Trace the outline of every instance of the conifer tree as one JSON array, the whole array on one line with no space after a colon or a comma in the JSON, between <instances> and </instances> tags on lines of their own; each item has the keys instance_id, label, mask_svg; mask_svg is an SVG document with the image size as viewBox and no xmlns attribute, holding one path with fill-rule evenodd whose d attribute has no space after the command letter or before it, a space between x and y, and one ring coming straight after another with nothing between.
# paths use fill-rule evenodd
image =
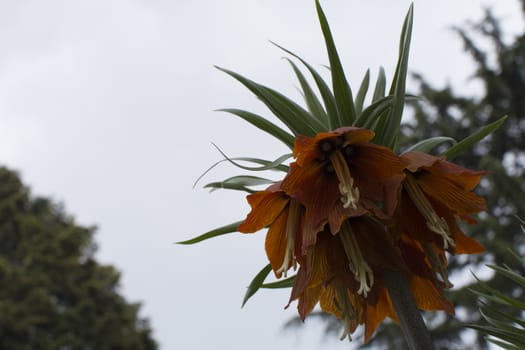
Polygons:
<instances>
[{"instance_id":1,"label":"conifer tree","mask_svg":"<svg viewBox=\"0 0 525 350\"><path fill-rule=\"evenodd\" d=\"M1 166L0 171L0 349L22 350L39 349L47 350L72 349L123 349L152 350L157 348L147 321L138 316L140 304L128 303L118 292L120 273L112 266L98 264L94 258L96 247L93 241L94 227L81 227L58 205L46 198L33 197L15 172Z\"/></svg>"}]
</instances>

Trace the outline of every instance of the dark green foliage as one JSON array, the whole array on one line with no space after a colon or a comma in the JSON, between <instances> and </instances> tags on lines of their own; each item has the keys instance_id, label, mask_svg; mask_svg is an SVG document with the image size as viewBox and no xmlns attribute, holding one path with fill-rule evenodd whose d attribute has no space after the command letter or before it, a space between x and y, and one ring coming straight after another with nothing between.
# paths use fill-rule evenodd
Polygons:
<instances>
[{"instance_id":1,"label":"dark green foliage","mask_svg":"<svg viewBox=\"0 0 525 350\"><path fill-rule=\"evenodd\" d=\"M21 350L41 349L58 350L143 349L148 350L157 348L147 321L138 317L139 304L129 304L117 293L120 275L112 266L99 265L93 258L96 248L92 240L94 229L76 225L73 219L65 214L61 207L44 198L32 198L16 173L1 167L0 172L0 349Z\"/></svg>"},{"instance_id":2,"label":"dark green foliage","mask_svg":"<svg viewBox=\"0 0 525 350\"><path fill-rule=\"evenodd\" d=\"M504 115L509 117L499 130L472 149L455 158L455 162L468 168L487 170L478 192L487 199L488 213L480 217L478 225L465 228L469 235L482 242L487 252L482 255L451 259L449 273L467 269L469 264L495 263L500 265L513 263L513 258L508 252L508 246L522 252L525 247L524 236L520 228L520 223L515 216L523 216L525 212L525 180L523 176L525 168L525 33L520 35L510 44L505 44L499 22L488 9L482 22L470 25L467 29L455 28L476 66L474 78L483 84L484 92L481 97L475 98L458 95L450 87L436 88L427 83L422 76L414 75L420 86L420 94L429 102L414 106L416 122L404 125L405 140L409 145L414 140L445 134L459 140L469 135L474 129L494 121ZM464 329L463 324L452 318L438 323L433 336L445 349L458 348L465 349L467 345L461 345L460 335ZM478 323L481 318L476 297L466 287L454 290L447 295L457 306L465 309L465 323ZM516 289L508 280L496 274L489 282L490 286L502 292ZM480 333L473 349L485 349L487 344ZM487 51L480 49L480 43L490 43L491 50ZM524 290L514 291L523 295Z\"/></svg>"}]
</instances>

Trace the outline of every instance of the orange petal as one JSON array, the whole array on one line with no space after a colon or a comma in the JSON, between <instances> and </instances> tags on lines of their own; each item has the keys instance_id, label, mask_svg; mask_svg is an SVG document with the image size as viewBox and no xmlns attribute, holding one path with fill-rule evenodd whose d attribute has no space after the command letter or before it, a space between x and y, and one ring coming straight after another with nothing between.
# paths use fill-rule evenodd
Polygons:
<instances>
[{"instance_id":1,"label":"orange petal","mask_svg":"<svg viewBox=\"0 0 525 350\"><path fill-rule=\"evenodd\" d=\"M467 236L461 231L455 233L455 243L456 241L455 252L457 254L476 254L483 253L485 250L481 244L475 240Z\"/></svg>"},{"instance_id":2,"label":"orange petal","mask_svg":"<svg viewBox=\"0 0 525 350\"><path fill-rule=\"evenodd\" d=\"M286 229L288 212L287 210L283 210L271 225L268 231L265 242L265 247L266 253L276 277L280 278L282 273L277 273L283 263L287 245L287 236Z\"/></svg>"},{"instance_id":3,"label":"orange petal","mask_svg":"<svg viewBox=\"0 0 525 350\"><path fill-rule=\"evenodd\" d=\"M409 161L409 165L406 168L412 172L415 172L421 168L427 168L433 165L442 158L434 156L421 152L408 152L400 156Z\"/></svg>"},{"instance_id":4,"label":"orange petal","mask_svg":"<svg viewBox=\"0 0 525 350\"><path fill-rule=\"evenodd\" d=\"M353 127L342 127L333 131L318 133L314 138L301 135L297 136L296 141L295 139L293 154L299 164L303 165L311 161L320 155L317 147L320 142L325 140L334 139L334 141L342 135L344 140L345 145L362 143L370 141L374 136L374 132L369 130Z\"/></svg>"},{"instance_id":5,"label":"orange petal","mask_svg":"<svg viewBox=\"0 0 525 350\"><path fill-rule=\"evenodd\" d=\"M307 288L299 298L298 307L298 311L300 316L303 321L306 317L313 309L317 303L318 303L322 286L318 285L313 287Z\"/></svg>"},{"instance_id":6,"label":"orange petal","mask_svg":"<svg viewBox=\"0 0 525 350\"><path fill-rule=\"evenodd\" d=\"M290 171L282 183L282 189L305 207L305 219L303 231L303 251L315 244L317 233L322 230L328 219L329 213L337 201L340 201L340 193L338 187L338 181L335 173L327 173L323 164L315 161L307 164L301 167L296 163L292 163Z\"/></svg>"},{"instance_id":7,"label":"orange petal","mask_svg":"<svg viewBox=\"0 0 525 350\"><path fill-rule=\"evenodd\" d=\"M363 144L355 147L354 155L348 158L348 163L350 172L355 181L356 187L358 187L362 197L382 202L389 201L389 209L394 206L398 193L400 181L403 177L403 172L406 167L408 162L397 155L387 148L371 144Z\"/></svg>"},{"instance_id":8,"label":"orange petal","mask_svg":"<svg viewBox=\"0 0 525 350\"><path fill-rule=\"evenodd\" d=\"M446 177L451 181L455 183L462 188L466 190L472 190L479 182L480 176L487 173L483 171L473 171L447 161L442 157L437 157L421 152L409 152L401 156L410 161L410 165L406 168L415 173L419 169L423 168L427 171L440 176Z\"/></svg>"},{"instance_id":9,"label":"orange petal","mask_svg":"<svg viewBox=\"0 0 525 350\"><path fill-rule=\"evenodd\" d=\"M364 322L365 326L365 337L364 341L365 343L369 341L375 330L383 321L386 317L390 317L392 319L397 322L397 317L394 309L389 295L386 289L382 285L379 289L379 296L376 305L367 304L366 307L365 318Z\"/></svg>"},{"instance_id":10,"label":"orange petal","mask_svg":"<svg viewBox=\"0 0 525 350\"><path fill-rule=\"evenodd\" d=\"M441 291L437 289L433 282L425 278L413 274L410 279L410 287L418 308L429 311L445 310L449 315L454 315L454 308L452 303L446 299L444 297Z\"/></svg>"},{"instance_id":11,"label":"orange petal","mask_svg":"<svg viewBox=\"0 0 525 350\"><path fill-rule=\"evenodd\" d=\"M284 209L290 199L282 192L273 192L265 190L254 193L247 196L247 200L252 208L252 211L247 216L244 222L239 225L238 232L249 233L255 232L271 224Z\"/></svg>"},{"instance_id":12,"label":"orange petal","mask_svg":"<svg viewBox=\"0 0 525 350\"><path fill-rule=\"evenodd\" d=\"M442 242L442 238L438 235L428 229L425 218L420 213L404 189L400 201L401 209L398 213L396 219L400 221L402 230L408 234L412 239L423 242L432 242L439 246Z\"/></svg>"},{"instance_id":13,"label":"orange petal","mask_svg":"<svg viewBox=\"0 0 525 350\"><path fill-rule=\"evenodd\" d=\"M368 142L375 136L374 132L370 130L357 128L347 127L343 127L335 130L344 133L345 144L358 144Z\"/></svg>"},{"instance_id":14,"label":"orange petal","mask_svg":"<svg viewBox=\"0 0 525 350\"><path fill-rule=\"evenodd\" d=\"M335 291L333 287L328 285L321 289L320 298L320 306L323 311L331 314L338 318L343 317L340 308L336 305L335 301L336 295Z\"/></svg>"},{"instance_id":15,"label":"orange petal","mask_svg":"<svg viewBox=\"0 0 525 350\"><path fill-rule=\"evenodd\" d=\"M453 163L444 160L440 160L433 165L428 171L434 174L446 177L448 179L453 182L460 187L466 190L471 190L479 183L481 175L488 173L484 171L475 171L467 169Z\"/></svg>"},{"instance_id":16,"label":"orange petal","mask_svg":"<svg viewBox=\"0 0 525 350\"><path fill-rule=\"evenodd\" d=\"M454 211L455 214L473 214L486 209L486 204L484 199L471 192L460 187L444 177L429 173L422 173L416 180L423 192L429 196L435 201L440 203L444 206Z\"/></svg>"}]
</instances>

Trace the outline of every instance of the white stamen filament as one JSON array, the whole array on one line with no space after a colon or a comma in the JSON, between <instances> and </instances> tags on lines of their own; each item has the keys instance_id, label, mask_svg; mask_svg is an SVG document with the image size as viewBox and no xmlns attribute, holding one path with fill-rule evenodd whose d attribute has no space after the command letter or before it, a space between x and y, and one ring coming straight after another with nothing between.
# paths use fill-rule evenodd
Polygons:
<instances>
[{"instance_id":1,"label":"white stamen filament","mask_svg":"<svg viewBox=\"0 0 525 350\"><path fill-rule=\"evenodd\" d=\"M283 260L283 262L281 266L277 271L277 273L282 273L285 278L287 277L287 271L289 270L290 266L290 262L292 262L293 267L294 265L294 271L296 267L296 263L295 259L293 255L294 249L294 239L289 237L287 239L287 245L285 251L285 256Z\"/></svg>"},{"instance_id":2,"label":"white stamen filament","mask_svg":"<svg viewBox=\"0 0 525 350\"><path fill-rule=\"evenodd\" d=\"M285 255L281 267L277 271L277 273L282 273L287 278L287 272L292 265L295 271L297 264L294 253L295 245L295 237L297 233L299 226L299 221L301 213L301 208L299 204L294 200L290 200L288 211L287 221L286 226L286 236L287 244L286 242Z\"/></svg>"},{"instance_id":3,"label":"white stamen filament","mask_svg":"<svg viewBox=\"0 0 525 350\"><path fill-rule=\"evenodd\" d=\"M366 297L370 291L374 283L374 275L372 270L369 265L364 259L360 250L357 242L349 224L345 223L341 232L340 235L346 255L349 261L349 267L354 276L355 280L361 284L357 292L357 293Z\"/></svg>"},{"instance_id":4,"label":"white stamen filament","mask_svg":"<svg viewBox=\"0 0 525 350\"><path fill-rule=\"evenodd\" d=\"M350 342L352 339L350 332L351 328L351 324L352 320L350 319L348 315L344 314L343 317L343 332L340 338L340 341L344 340L347 336Z\"/></svg>"},{"instance_id":5,"label":"white stamen filament","mask_svg":"<svg viewBox=\"0 0 525 350\"><path fill-rule=\"evenodd\" d=\"M407 174L404 184L408 194L424 218L425 218L427 227L433 232L441 236L443 240L443 248L448 249L449 245L454 247L455 243L451 235L449 227L445 219L438 216L431 204L411 175Z\"/></svg>"},{"instance_id":6,"label":"white stamen filament","mask_svg":"<svg viewBox=\"0 0 525 350\"><path fill-rule=\"evenodd\" d=\"M348 292L346 288L336 288L336 293L340 301L337 300L337 298L333 298L336 305L340 310L342 314L343 326L343 332L340 338L341 341L348 337L349 341L352 341L351 333L353 328L355 328L355 323L358 317L355 309L349 299Z\"/></svg>"},{"instance_id":7,"label":"white stamen filament","mask_svg":"<svg viewBox=\"0 0 525 350\"><path fill-rule=\"evenodd\" d=\"M446 262L442 259L445 259L444 256L437 256L432 246L428 243L423 243L423 248L429 260L432 267L433 272L440 275L443 282L448 289L454 286L449 279L448 274L446 270Z\"/></svg>"},{"instance_id":8,"label":"white stamen filament","mask_svg":"<svg viewBox=\"0 0 525 350\"><path fill-rule=\"evenodd\" d=\"M358 188L354 186L354 180L351 175L344 157L340 151L335 151L330 155L330 159L339 181L339 190L341 194L341 199L344 208L350 208L356 209L359 198L360 193Z\"/></svg>"}]
</instances>

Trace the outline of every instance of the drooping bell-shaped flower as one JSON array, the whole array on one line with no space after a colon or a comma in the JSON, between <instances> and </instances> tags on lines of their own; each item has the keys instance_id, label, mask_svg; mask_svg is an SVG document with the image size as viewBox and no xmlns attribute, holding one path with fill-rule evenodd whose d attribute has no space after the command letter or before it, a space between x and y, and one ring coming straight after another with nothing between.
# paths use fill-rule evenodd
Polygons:
<instances>
[{"instance_id":1,"label":"drooping bell-shaped flower","mask_svg":"<svg viewBox=\"0 0 525 350\"><path fill-rule=\"evenodd\" d=\"M401 212L398 217L405 232L415 239L423 243L430 243L451 253L464 254L471 254L483 252L483 247L477 242L465 235L459 227L456 219L458 218L471 223L476 222L470 216L486 209L485 200L471 191L479 183L481 175L486 172L469 170L438 157L419 152L410 152L401 156L410 162L407 168L401 194Z\"/></svg>"},{"instance_id":2,"label":"drooping bell-shaped flower","mask_svg":"<svg viewBox=\"0 0 525 350\"><path fill-rule=\"evenodd\" d=\"M302 234L301 234L303 215L303 208L299 203L284 193L280 188L281 183L275 183L265 190L248 195L247 199L253 210L247 216L246 220L239 225L238 231L244 233L253 233L265 227L269 227L265 242L265 248L269 260L276 277L286 276L288 270L292 267L296 268L297 259L301 259L301 254L296 254L296 250L300 247Z\"/></svg>"},{"instance_id":3,"label":"drooping bell-shaped flower","mask_svg":"<svg viewBox=\"0 0 525 350\"><path fill-rule=\"evenodd\" d=\"M293 153L296 160L282 184L282 190L306 207L303 234L303 252L316 241L316 235L328 223L332 234L338 233L344 220L348 218L361 216L369 212L379 215L387 216L392 214L396 206L398 189L404 175L403 171L407 165L407 161L394 154L390 149L370 143L374 135L373 131L352 127L343 127L330 132L319 133L315 137L297 136Z\"/></svg>"}]
</instances>

